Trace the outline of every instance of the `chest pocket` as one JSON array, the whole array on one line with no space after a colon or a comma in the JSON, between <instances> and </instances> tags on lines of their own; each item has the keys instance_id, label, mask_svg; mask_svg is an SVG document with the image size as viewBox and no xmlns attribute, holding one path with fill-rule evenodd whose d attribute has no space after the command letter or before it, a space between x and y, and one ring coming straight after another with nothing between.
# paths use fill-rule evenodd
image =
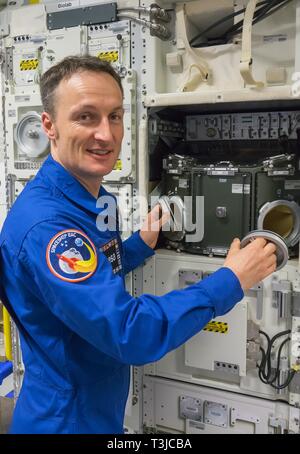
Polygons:
<instances>
[{"instance_id":1,"label":"chest pocket","mask_svg":"<svg viewBox=\"0 0 300 454\"><path fill-rule=\"evenodd\" d=\"M118 274L122 275L123 268L122 263L122 251L120 241L118 238L113 238L99 248L99 249L106 257L110 263L114 274Z\"/></svg>"}]
</instances>

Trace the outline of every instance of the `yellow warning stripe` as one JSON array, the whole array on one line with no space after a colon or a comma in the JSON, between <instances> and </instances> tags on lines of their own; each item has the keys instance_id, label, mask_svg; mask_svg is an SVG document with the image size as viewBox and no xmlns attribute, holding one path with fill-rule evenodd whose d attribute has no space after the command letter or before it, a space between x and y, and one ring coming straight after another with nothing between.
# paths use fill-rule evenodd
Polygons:
<instances>
[{"instance_id":1,"label":"yellow warning stripe","mask_svg":"<svg viewBox=\"0 0 300 454\"><path fill-rule=\"evenodd\" d=\"M115 50L116 51L107 51L103 52L103 51L98 53L97 56L100 60L111 62L115 62L118 61L119 57L119 52Z\"/></svg>"},{"instance_id":2,"label":"yellow warning stripe","mask_svg":"<svg viewBox=\"0 0 300 454\"><path fill-rule=\"evenodd\" d=\"M122 163L121 159L118 159L113 170L122 170Z\"/></svg>"},{"instance_id":3,"label":"yellow warning stripe","mask_svg":"<svg viewBox=\"0 0 300 454\"><path fill-rule=\"evenodd\" d=\"M38 59L31 59L27 60L21 60L20 63L20 70L23 71L30 70L34 70L38 67L39 63Z\"/></svg>"},{"instance_id":4,"label":"yellow warning stripe","mask_svg":"<svg viewBox=\"0 0 300 454\"><path fill-rule=\"evenodd\" d=\"M11 330L10 317L8 312L4 306L3 307L3 322L4 328L3 326L4 335L5 355L7 359L7 360L12 361L12 349Z\"/></svg>"},{"instance_id":5,"label":"yellow warning stripe","mask_svg":"<svg viewBox=\"0 0 300 454\"><path fill-rule=\"evenodd\" d=\"M210 321L203 329L204 331L215 332L225 334L228 332L228 323L224 322Z\"/></svg>"}]
</instances>

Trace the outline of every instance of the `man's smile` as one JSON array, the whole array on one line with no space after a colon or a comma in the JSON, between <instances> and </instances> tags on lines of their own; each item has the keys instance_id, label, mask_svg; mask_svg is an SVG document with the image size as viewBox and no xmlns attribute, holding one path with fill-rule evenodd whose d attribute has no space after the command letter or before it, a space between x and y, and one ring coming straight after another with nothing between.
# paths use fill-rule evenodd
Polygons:
<instances>
[{"instance_id":1,"label":"man's smile","mask_svg":"<svg viewBox=\"0 0 300 454\"><path fill-rule=\"evenodd\" d=\"M104 156L109 154L112 153L112 150L93 149L87 149L88 152L94 155L100 156Z\"/></svg>"}]
</instances>

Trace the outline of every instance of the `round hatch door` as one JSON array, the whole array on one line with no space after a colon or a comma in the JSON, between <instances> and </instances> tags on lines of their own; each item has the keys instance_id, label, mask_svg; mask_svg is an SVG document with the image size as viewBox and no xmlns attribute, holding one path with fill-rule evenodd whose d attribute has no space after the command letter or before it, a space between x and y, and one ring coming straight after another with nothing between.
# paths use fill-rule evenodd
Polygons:
<instances>
[{"instance_id":1,"label":"round hatch door","mask_svg":"<svg viewBox=\"0 0 300 454\"><path fill-rule=\"evenodd\" d=\"M277 201L268 202L260 208L257 224L258 229L267 230L275 233L283 238L288 247L292 247L299 241L300 233L300 209L298 204L294 201L280 200L275 200Z\"/></svg>"}]
</instances>

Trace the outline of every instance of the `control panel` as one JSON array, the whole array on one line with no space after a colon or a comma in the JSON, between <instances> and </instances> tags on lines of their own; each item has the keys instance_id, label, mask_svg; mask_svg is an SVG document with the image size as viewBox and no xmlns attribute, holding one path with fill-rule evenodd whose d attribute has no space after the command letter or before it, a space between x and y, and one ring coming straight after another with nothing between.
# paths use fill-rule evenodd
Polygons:
<instances>
[{"instance_id":1,"label":"control panel","mask_svg":"<svg viewBox=\"0 0 300 454\"><path fill-rule=\"evenodd\" d=\"M297 128L300 128L300 111L288 111L280 112L237 113L227 114L200 115L186 116L186 132L188 141L205 141L228 140L263 140L278 139L279 137L286 136L291 139L297 139Z\"/></svg>"}]
</instances>

